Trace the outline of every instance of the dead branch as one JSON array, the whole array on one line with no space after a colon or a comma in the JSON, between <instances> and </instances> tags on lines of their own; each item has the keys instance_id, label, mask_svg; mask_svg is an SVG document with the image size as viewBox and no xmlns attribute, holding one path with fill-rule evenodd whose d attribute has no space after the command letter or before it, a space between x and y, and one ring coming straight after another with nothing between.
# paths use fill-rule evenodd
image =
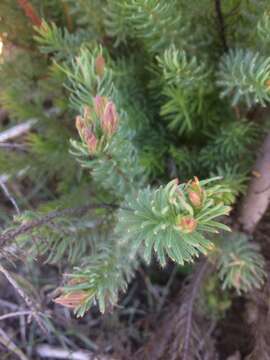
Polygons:
<instances>
[{"instance_id":1,"label":"dead branch","mask_svg":"<svg viewBox=\"0 0 270 360\"><path fill-rule=\"evenodd\" d=\"M201 331L201 320L196 308L196 302L200 293L200 290L207 275L212 266L204 259L197 267L189 282L179 294L176 299L175 303L171 304L166 315L161 321L157 330L150 339L148 343L141 349L135 355L136 360L149 359L161 360L166 358L173 360L181 358L183 360L191 359L191 354L196 354L199 352L211 353L212 360L215 352L213 347L209 340L211 335L209 331ZM202 321L203 328L206 328L206 322ZM213 330L211 326L211 332Z\"/></svg>"},{"instance_id":2,"label":"dead branch","mask_svg":"<svg viewBox=\"0 0 270 360\"><path fill-rule=\"evenodd\" d=\"M9 141L13 139L23 135L31 130L33 126L37 123L37 119L30 119L25 122L21 123L6 130L0 133L0 143L2 143L6 141Z\"/></svg>"},{"instance_id":3,"label":"dead branch","mask_svg":"<svg viewBox=\"0 0 270 360\"><path fill-rule=\"evenodd\" d=\"M21 311L13 312L5 314L0 316L0 321L14 317L16 317L24 315L32 315L32 311L27 310L23 311L23 310Z\"/></svg>"},{"instance_id":4,"label":"dead branch","mask_svg":"<svg viewBox=\"0 0 270 360\"><path fill-rule=\"evenodd\" d=\"M115 358L109 357L105 355L96 355L88 351L82 350L73 351L64 349L57 347L53 347L46 344L44 344L37 346L36 351L36 352L40 357L45 358L61 359L70 360L116 360Z\"/></svg>"},{"instance_id":5,"label":"dead branch","mask_svg":"<svg viewBox=\"0 0 270 360\"><path fill-rule=\"evenodd\" d=\"M15 210L18 215L20 214L20 210L15 199L14 198L10 193L6 185L5 186L5 182L1 181L1 177L0 179L0 186L2 189L5 195L10 202L13 206Z\"/></svg>"},{"instance_id":6,"label":"dead branch","mask_svg":"<svg viewBox=\"0 0 270 360\"><path fill-rule=\"evenodd\" d=\"M32 315L41 329L46 335L48 334L48 330L45 326L41 320L39 312L36 306L33 302L23 290L19 285L17 282L10 274L1 264L0 266L0 271L6 278L16 291L23 299L28 307L31 309Z\"/></svg>"},{"instance_id":7,"label":"dead branch","mask_svg":"<svg viewBox=\"0 0 270 360\"><path fill-rule=\"evenodd\" d=\"M268 207L270 200L270 132L266 137L264 142L259 152L254 168L253 174L255 175L252 179L249 185L248 189L247 194L243 200L239 215L239 220L240 224L245 232L249 233L253 233L257 225L261 219Z\"/></svg>"},{"instance_id":8,"label":"dead branch","mask_svg":"<svg viewBox=\"0 0 270 360\"><path fill-rule=\"evenodd\" d=\"M15 354L19 357L20 360L30 360L15 344L4 331L4 330L0 328L0 343L4 346L11 352Z\"/></svg>"}]
</instances>

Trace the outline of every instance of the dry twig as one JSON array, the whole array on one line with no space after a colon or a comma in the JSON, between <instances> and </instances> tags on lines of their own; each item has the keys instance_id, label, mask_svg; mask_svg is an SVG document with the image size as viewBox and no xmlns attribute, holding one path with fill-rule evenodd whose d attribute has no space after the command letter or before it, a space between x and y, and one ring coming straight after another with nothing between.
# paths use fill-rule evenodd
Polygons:
<instances>
[{"instance_id":1,"label":"dry twig","mask_svg":"<svg viewBox=\"0 0 270 360\"><path fill-rule=\"evenodd\" d=\"M69 360L117 360L110 357L109 357L105 355L96 355L88 351L81 350L73 351L64 349L57 347L52 347L48 345L44 344L43 345L39 345L36 349L37 354L41 357L44 358L62 359Z\"/></svg>"},{"instance_id":2,"label":"dry twig","mask_svg":"<svg viewBox=\"0 0 270 360\"><path fill-rule=\"evenodd\" d=\"M48 334L48 330L44 325L40 318L39 312L36 306L33 302L23 290L16 281L5 268L1 265L0 266L0 271L21 297L22 297L26 304L31 310L32 315L41 329L46 335Z\"/></svg>"},{"instance_id":3,"label":"dry twig","mask_svg":"<svg viewBox=\"0 0 270 360\"><path fill-rule=\"evenodd\" d=\"M27 121L19 124L8 129L0 133L0 143L6 142L23 135L31 130L33 126L37 123L37 119L31 119Z\"/></svg>"},{"instance_id":4,"label":"dry twig","mask_svg":"<svg viewBox=\"0 0 270 360\"><path fill-rule=\"evenodd\" d=\"M19 357L20 360L30 360L16 345L8 336L4 331L4 330L0 328L0 343L4 346L11 352L15 354Z\"/></svg>"}]
</instances>

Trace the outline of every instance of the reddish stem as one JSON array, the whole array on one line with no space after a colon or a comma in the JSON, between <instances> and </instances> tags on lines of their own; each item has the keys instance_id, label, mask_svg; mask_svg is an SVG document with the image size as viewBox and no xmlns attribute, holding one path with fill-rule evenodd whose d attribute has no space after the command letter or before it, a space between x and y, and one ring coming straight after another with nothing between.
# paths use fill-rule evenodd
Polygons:
<instances>
[{"instance_id":1,"label":"reddish stem","mask_svg":"<svg viewBox=\"0 0 270 360\"><path fill-rule=\"evenodd\" d=\"M40 27L42 23L42 21L41 19L32 5L28 0L17 0L17 1L19 5L23 10L26 16L31 20L32 24L38 27Z\"/></svg>"}]
</instances>

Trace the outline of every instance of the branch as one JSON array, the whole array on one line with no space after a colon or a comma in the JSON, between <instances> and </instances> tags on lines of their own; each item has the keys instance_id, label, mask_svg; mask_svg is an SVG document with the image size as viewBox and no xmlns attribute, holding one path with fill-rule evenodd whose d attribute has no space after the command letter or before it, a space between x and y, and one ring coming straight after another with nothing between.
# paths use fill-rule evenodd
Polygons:
<instances>
[{"instance_id":1,"label":"branch","mask_svg":"<svg viewBox=\"0 0 270 360\"><path fill-rule=\"evenodd\" d=\"M0 143L2 143L8 140L11 140L24 134L28 132L33 126L37 121L36 119L31 119L23 123L17 125L0 133Z\"/></svg>"},{"instance_id":2,"label":"branch","mask_svg":"<svg viewBox=\"0 0 270 360\"><path fill-rule=\"evenodd\" d=\"M224 18L222 13L221 4L221 0L215 0L215 7L218 23L219 29L219 33L223 48L226 53L228 51L228 47L225 30L225 25Z\"/></svg>"},{"instance_id":3,"label":"branch","mask_svg":"<svg viewBox=\"0 0 270 360\"><path fill-rule=\"evenodd\" d=\"M110 357L103 355L96 355L88 351L80 350L74 351L63 349L58 347L54 347L44 344L40 345L38 345L36 349L37 354L42 358L64 359L65 360L116 360L111 357Z\"/></svg>"},{"instance_id":4,"label":"branch","mask_svg":"<svg viewBox=\"0 0 270 360\"><path fill-rule=\"evenodd\" d=\"M21 311L13 312L5 314L0 316L0 321L14 317L16 317L24 315L33 315L33 312L29 310L23 310Z\"/></svg>"},{"instance_id":5,"label":"branch","mask_svg":"<svg viewBox=\"0 0 270 360\"><path fill-rule=\"evenodd\" d=\"M59 217L77 215L82 215L90 210L101 209L117 209L118 207L117 205L109 204L91 204L80 207L76 208L70 208L62 210L57 211L53 211L47 214L41 218L26 222L14 229L8 230L4 234L0 235L0 248L4 246L7 242L13 240L18 237L18 236L32 231L36 228L46 224Z\"/></svg>"},{"instance_id":6,"label":"branch","mask_svg":"<svg viewBox=\"0 0 270 360\"><path fill-rule=\"evenodd\" d=\"M3 345L10 351L18 356L20 360L30 360L12 341L4 331L4 330L0 328L0 343Z\"/></svg>"},{"instance_id":7,"label":"branch","mask_svg":"<svg viewBox=\"0 0 270 360\"><path fill-rule=\"evenodd\" d=\"M213 358L213 354L215 351L214 347L210 342L210 337L212 330L206 329L207 322L198 314L196 307L196 302L200 293L201 288L206 277L212 266L204 259L197 267L189 282L181 292L177 296L175 303L171 304L163 320L158 322L159 326L156 331L150 339L148 343L135 354L135 359L152 359L159 360L167 358L176 359L181 355L181 360L191 359L193 355L203 350L205 353L209 354L209 358Z\"/></svg>"},{"instance_id":8,"label":"branch","mask_svg":"<svg viewBox=\"0 0 270 360\"><path fill-rule=\"evenodd\" d=\"M1 264L0 267L0 272L5 276L8 281L23 299L28 307L32 310L32 315L41 329L45 334L46 335L48 335L48 331L47 329L42 322L40 318L39 312L36 306L33 302L23 290L19 285L17 282L10 274Z\"/></svg>"},{"instance_id":9,"label":"branch","mask_svg":"<svg viewBox=\"0 0 270 360\"><path fill-rule=\"evenodd\" d=\"M4 181L3 182L0 176L0 186L2 189L4 193L7 198L11 203L13 206L15 210L18 215L20 214L20 210L15 199L14 198L10 193Z\"/></svg>"},{"instance_id":10,"label":"branch","mask_svg":"<svg viewBox=\"0 0 270 360\"><path fill-rule=\"evenodd\" d=\"M183 352L182 356L183 360L187 360L189 355L190 347L190 343L192 336L191 337L192 328L192 324L194 309L195 302L199 293L206 271L208 267L208 263L206 260L197 271L194 275L194 277L192 283L192 288L191 292L190 297L188 300L188 306L186 316L186 328L184 341L183 346Z\"/></svg>"},{"instance_id":11,"label":"branch","mask_svg":"<svg viewBox=\"0 0 270 360\"><path fill-rule=\"evenodd\" d=\"M32 5L28 0L17 0L17 1L19 5L23 10L25 14L31 21L34 26L40 27L42 23L42 21L41 19Z\"/></svg>"},{"instance_id":12,"label":"branch","mask_svg":"<svg viewBox=\"0 0 270 360\"><path fill-rule=\"evenodd\" d=\"M251 181L248 188L247 194L244 199L240 209L239 218L240 224L245 232L249 233L253 233L257 225L261 219L268 207L270 200L270 132L266 137L264 142L260 150L255 164L253 173L256 174Z\"/></svg>"}]
</instances>

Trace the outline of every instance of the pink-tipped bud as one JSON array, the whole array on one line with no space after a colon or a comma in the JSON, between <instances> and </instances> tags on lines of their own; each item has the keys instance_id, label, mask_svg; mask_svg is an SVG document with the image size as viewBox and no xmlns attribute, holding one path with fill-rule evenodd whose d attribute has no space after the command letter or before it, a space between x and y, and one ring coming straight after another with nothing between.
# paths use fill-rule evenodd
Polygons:
<instances>
[{"instance_id":1,"label":"pink-tipped bud","mask_svg":"<svg viewBox=\"0 0 270 360\"><path fill-rule=\"evenodd\" d=\"M107 97L100 96L96 96L94 99L94 108L97 115L100 119L103 115L107 104L108 104L108 100Z\"/></svg>"},{"instance_id":2,"label":"pink-tipped bud","mask_svg":"<svg viewBox=\"0 0 270 360\"><path fill-rule=\"evenodd\" d=\"M197 220L192 217L188 216L183 216L185 217L180 218L180 220L177 225L180 231L184 233L191 233L196 230L197 226Z\"/></svg>"},{"instance_id":3,"label":"pink-tipped bud","mask_svg":"<svg viewBox=\"0 0 270 360\"><path fill-rule=\"evenodd\" d=\"M195 208L198 208L202 206L205 197L205 193L204 190L201 186L198 178L196 176L189 186L188 191L188 196L191 203Z\"/></svg>"},{"instance_id":4,"label":"pink-tipped bud","mask_svg":"<svg viewBox=\"0 0 270 360\"><path fill-rule=\"evenodd\" d=\"M101 54L97 56L95 63L95 68L96 72L99 77L103 77L105 69L105 60L104 58Z\"/></svg>"},{"instance_id":5,"label":"pink-tipped bud","mask_svg":"<svg viewBox=\"0 0 270 360\"><path fill-rule=\"evenodd\" d=\"M97 148L98 142L97 138L96 137L93 132L89 129L85 129L83 134L84 136L85 144L86 142L89 152L91 155L95 153Z\"/></svg>"},{"instance_id":6,"label":"pink-tipped bud","mask_svg":"<svg viewBox=\"0 0 270 360\"><path fill-rule=\"evenodd\" d=\"M63 306L74 309L75 308L83 304L85 300L89 297L88 293L84 291L75 291L73 292L68 294L62 295L55 299L54 298L54 302Z\"/></svg>"},{"instance_id":7,"label":"pink-tipped bud","mask_svg":"<svg viewBox=\"0 0 270 360\"><path fill-rule=\"evenodd\" d=\"M201 194L199 194L194 191L190 191L188 194L189 198L190 201L193 206L197 208L201 207L202 203L202 199L200 195Z\"/></svg>"},{"instance_id":8,"label":"pink-tipped bud","mask_svg":"<svg viewBox=\"0 0 270 360\"><path fill-rule=\"evenodd\" d=\"M79 134L82 139L83 137L83 132L85 128L85 125L84 120L79 114L77 117L76 115L75 125Z\"/></svg>"},{"instance_id":9,"label":"pink-tipped bud","mask_svg":"<svg viewBox=\"0 0 270 360\"><path fill-rule=\"evenodd\" d=\"M118 124L118 115L117 113L115 104L111 101L109 101L106 106L104 112L103 116L101 118L101 126L105 134L109 136L113 135L116 132Z\"/></svg>"}]
</instances>

